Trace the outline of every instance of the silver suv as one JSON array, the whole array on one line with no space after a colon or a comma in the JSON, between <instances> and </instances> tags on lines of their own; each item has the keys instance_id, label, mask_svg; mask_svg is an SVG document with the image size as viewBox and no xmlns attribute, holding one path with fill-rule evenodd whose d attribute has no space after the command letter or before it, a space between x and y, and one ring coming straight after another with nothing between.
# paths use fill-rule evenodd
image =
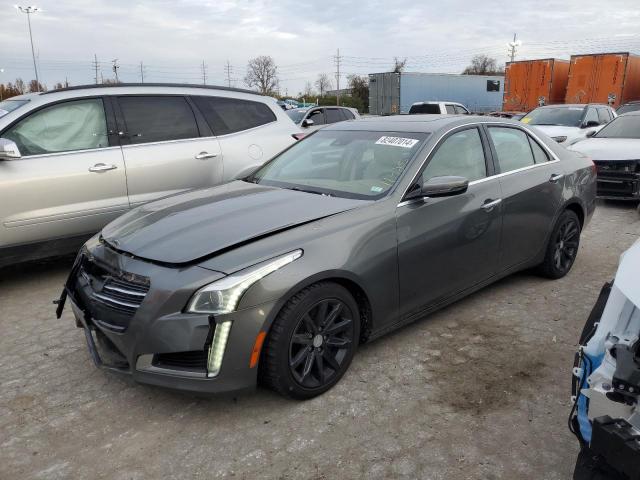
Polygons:
<instances>
[{"instance_id":1,"label":"silver suv","mask_svg":"<svg viewBox=\"0 0 640 480\"><path fill-rule=\"evenodd\" d=\"M149 84L75 87L45 93L24 95L0 102L0 266L26 260L70 252L78 248L89 236L126 211L143 203L189 189L213 186L245 175L294 142L301 131L272 99L247 91L227 88Z\"/></svg>"}]
</instances>

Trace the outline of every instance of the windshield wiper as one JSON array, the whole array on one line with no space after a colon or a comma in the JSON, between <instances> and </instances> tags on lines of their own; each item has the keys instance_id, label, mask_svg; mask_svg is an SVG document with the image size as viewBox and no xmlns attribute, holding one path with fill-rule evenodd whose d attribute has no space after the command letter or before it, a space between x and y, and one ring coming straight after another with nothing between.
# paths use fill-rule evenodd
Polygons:
<instances>
[{"instance_id":1,"label":"windshield wiper","mask_svg":"<svg viewBox=\"0 0 640 480\"><path fill-rule=\"evenodd\" d=\"M284 187L291 190L297 191L314 194L326 196L330 196L332 195L321 192L313 190L304 189L299 187Z\"/></svg>"}]
</instances>

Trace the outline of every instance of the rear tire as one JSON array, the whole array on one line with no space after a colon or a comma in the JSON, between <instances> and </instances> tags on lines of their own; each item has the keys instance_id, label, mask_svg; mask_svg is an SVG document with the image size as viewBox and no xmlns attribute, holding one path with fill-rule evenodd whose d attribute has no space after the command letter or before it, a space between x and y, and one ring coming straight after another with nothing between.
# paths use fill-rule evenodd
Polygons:
<instances>
[{"instance_id":1,"label":"rear tire","mask_svg":"<svg viewBox=\"0 0 640 480\"><path fill-rule=\"evenodd\" d=\"M264 347L260 364L259 376L260 382L284 396L296 399L309 399L324 393L335 385L345 373L349 366L357 348L360 331L360 318L358 306L348 290L337 284L329 282L322 282L310 286L293 296L280 311L271 328Z\"/></svg>"},{"instance_id":2,"label":"rear tire","mask_svg":"<svg viewBox=\"0 0 640 480\"><path fill-rule=\"evenodd\" d=\"M571 269L576 257L579 248L581 229L580 222L576 214L570 210L565 210L558 219L551 234L546 250L544 260L538 268L539 273L547 278L556 279L564 277Z\"/></svg>"}]
</instances>

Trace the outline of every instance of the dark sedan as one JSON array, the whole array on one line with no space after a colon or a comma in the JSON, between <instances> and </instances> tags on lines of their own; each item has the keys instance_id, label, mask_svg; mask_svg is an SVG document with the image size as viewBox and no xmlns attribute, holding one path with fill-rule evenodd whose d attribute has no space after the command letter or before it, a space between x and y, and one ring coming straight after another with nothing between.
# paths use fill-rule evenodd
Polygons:
<instances>
[{"instance_id":1,"label":"dark sedan","mask_svg":"<svg viewBox=\"0 0 640 480\"><path fill-rule=\"evenodd\" d=\"M535 266L546 277L561 278L570 270L578 251L580 232L595 209L595 170L590 159L565 149L519 122L483 117L396 116L329 125L280 154L249 177L225 185L171 197L142 206L113 222L81 248L58 306L59 316L68 297L96 365L132 375L139 382L192 391L219 392L244 389L261 383L295 399L311 398L331 388L346 371L359 344L420 318L513 272Z\"/></svg>"}]
</instances>

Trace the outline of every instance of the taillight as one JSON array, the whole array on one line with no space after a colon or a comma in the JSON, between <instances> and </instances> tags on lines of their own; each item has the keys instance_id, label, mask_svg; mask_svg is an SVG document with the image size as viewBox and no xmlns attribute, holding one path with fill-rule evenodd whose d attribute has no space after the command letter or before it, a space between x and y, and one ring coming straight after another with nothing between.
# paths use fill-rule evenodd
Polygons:
<instances>
[{"instance_id":1,"label":"taillight","mask_svg":"<svg viewBox=\"0 0 640 480\"><path fill-rule=\"evenodd\" d=\"M292 134L292 137L297 140L300 140L303 139L306 135L307 137L307 133L294 133L296 134Z\"/></svg>"}]
</instances>

